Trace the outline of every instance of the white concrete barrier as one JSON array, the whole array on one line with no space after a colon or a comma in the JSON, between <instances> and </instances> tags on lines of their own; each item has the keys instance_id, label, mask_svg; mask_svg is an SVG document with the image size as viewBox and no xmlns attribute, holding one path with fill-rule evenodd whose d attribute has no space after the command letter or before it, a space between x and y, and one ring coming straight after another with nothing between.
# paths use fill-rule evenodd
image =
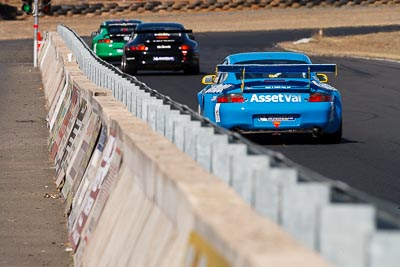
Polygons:
<instances>
[{"instance_id":1,"label":"white concrete barrier","mask_svg":"<svg viewBox=\"0 0 400 267\"><path fill-rule=\"evenodd\" d=\"M180 140L170 140L157 132L141 118L144 114L154 122L158 121L158 115L143 109L143 105L151 106L144 95L138 95L136 106L139 118L133 116L124 105L113 97L111 93L89 82L79 71L76 64L68 60L68 50L60 41L57 33L49 33L45 41L40 60L48 105L50 128L50 152L57 166L55 179L66 200L66 212L75 266L221 266L281 266L331 266L316 253L297 242L279 226L270 220L257 214L228 184L218 179L192 159L203 152L196 153L196 135L183 127L171 127L165 124L164 131L182 131L182 136L188 135L193 141L185 146ZM231 173L232 183L245 183L237 173ZM192 157L180 151L174 143L189 151ZM172 123L178 125L184 117L180 117ZM244 195L249 196L247 190Z\"/></svg>"}]
</instances>

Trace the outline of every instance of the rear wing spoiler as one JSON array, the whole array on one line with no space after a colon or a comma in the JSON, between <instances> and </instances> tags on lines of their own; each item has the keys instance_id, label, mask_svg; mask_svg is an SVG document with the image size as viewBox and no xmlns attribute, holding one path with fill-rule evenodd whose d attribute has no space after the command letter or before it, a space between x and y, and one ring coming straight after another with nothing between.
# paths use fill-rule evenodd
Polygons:
<instances>
[{"instance_id":1,"label":"rear wing spoiler","mask_svg":"<svg viewBox=\"0 0 400 267\"><path fill-rule=\"evenodd\" d=\"M245 72L254 73L283 72L281 73L300 72L309 72L334 73L337 75L337 64L278 64L270 65L252 64L250 65L217 65L217 72L222 72L241 73Z\"/></svg>"},{"instance_id":2,"label":"rear wing spoiler","mask_svg":"<svg viewBox=\"0 0 400 267\"><path fill-rule=\"evenodd\" d=\"M106 25L109 26L119 26L123 27L128 26L136 26L140 24L140 22L131 23L131 22L129 23L117 23L111 24L113 23Z\"/></svg>"},{"instance_id":3,"label":"rear wing spoiler","mask_svg":"<svg viewBox=\"0 0 400 267\"><path fill-rule=\"evenodd\" d=\"M304 73L308 73L309 87L311 86L311 72L328 73L335 73L335 76L337 76L337 64L257 64L239 65L217 65L216 72L241 73L241 90L244 91L245 77L245 73Z\"/></svg>"},{"instance_id":4,"label":"rear wing spoiler","mask_svg":"<svg viewBox=\"0 0 400 267\"><path fill-rule=\"evenodd\" d=\"M147 34L148 33L162 34L167 33L191 33L194 31L190 30L166 30L160 29L158 30L135 30L135 33Z\"/></svg>"},{"instance_id":5,"label":"rear wing spoiler","mask_svg":"<svg viewBox=\"0 0 400 267\"><path fill-rule=\"evenodd\" d=\"M137 22L118 22L106 24L101 25L102 28L117 26L122 27L136 26L140 24L141 22L139 21Z\"/></svg>"}]
</instances>

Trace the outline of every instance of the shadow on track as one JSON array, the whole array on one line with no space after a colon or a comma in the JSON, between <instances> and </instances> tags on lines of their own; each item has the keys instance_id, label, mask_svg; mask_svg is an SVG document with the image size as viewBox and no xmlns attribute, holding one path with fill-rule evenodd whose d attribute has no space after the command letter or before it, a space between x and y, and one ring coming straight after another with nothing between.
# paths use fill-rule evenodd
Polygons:
<instances>
[{"instance_id":1,"label":"shadow on track","mask_svg":"<svg viewBox=\"0 0 400 267\"><path fill-rule=\"evenodd\" d=\"M242 136L259 145L266 146L271 146L294 145L340 145L352 143L360 143L360 142L343 138L340 144L331 144L322 142L319 138L315 138L308 134L270 134L261 133L257 134L245 134Z\"/></svg>"}]
</instances>

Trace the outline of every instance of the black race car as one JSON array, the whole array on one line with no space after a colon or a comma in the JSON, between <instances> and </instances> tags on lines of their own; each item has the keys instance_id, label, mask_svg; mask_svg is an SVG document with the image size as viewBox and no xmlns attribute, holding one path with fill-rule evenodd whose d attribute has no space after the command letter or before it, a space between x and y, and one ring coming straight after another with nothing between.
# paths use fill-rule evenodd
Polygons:
<instances>
[{"instance_id":1,"label":"black race car","mask_svg":"<svg viewBox=\"0 0 400 267\"><path fill-rule=\"evenodd\" d=\"M143 23L138 25L136 29L132 35L130 40L125 44L121 64L121 70L129 74L136 74L138 70L169 70L176 71L183 70L185 74L197 74L200 72L199 55L199 46L195 41L191 30L186 30L183 25L176 23Z\"/></svg>"}]
</instances>

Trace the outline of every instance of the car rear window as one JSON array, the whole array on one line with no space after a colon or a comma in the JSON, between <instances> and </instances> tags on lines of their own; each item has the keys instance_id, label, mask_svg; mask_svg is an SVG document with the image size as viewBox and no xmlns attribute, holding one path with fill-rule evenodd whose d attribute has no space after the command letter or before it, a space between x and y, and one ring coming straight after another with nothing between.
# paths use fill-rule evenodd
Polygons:
<instances>
[{"instance_id":1,"label":"car rear window","mask_svg":"<svg viewBox=\"0 0 400 267\"><path fill-rule=\"evenodd\" d=\"M109 27L109 33L112 34L130 34L134 31L136 27L134 26L125 27L117 26L113 26Z\"/></svg>"},{"instance_id":2,"label":"car rear window","mask_svg":"<svg viewBox=\"0 0 400 267\"><path fill-rule=\"evenodd\" d=\"M138 28L138 34L143 38L146 40L181 40L186 34L185 29L182 27L170 26L164 26L160 27L154 26L143 26Z\"/></svg>"},{"instance_id":3,"label":"car rear window","mask_svg":"<svg viewBox=\"0 0 400 267\"><path fill-rule=\"evenodd\" d=\"M308 74L303 72L300 72L296 73L245 73L245 79L258 79L279 78L307 78ZM308 64L307 62L294 60L278 59L272 59L274 60L268 59L270 60L251 60L238 62L234 63L235 65L256 64L268 65L281 64ZM237 80L241 80L243 76L239 73L235 74Z\"/></svg>"},{"instance_id":4,"label":"car rear window","mask_svg":"<svg viewBox=\"0 0 400 267\"><path fill-rule=\"evenodd\" d=\"M244 64L308 64L307 62L303 61L294 60L280 59L270 59L266 60L252 60L237 62L233 64L239 65Z\"/></svg>"}]
</instances>

